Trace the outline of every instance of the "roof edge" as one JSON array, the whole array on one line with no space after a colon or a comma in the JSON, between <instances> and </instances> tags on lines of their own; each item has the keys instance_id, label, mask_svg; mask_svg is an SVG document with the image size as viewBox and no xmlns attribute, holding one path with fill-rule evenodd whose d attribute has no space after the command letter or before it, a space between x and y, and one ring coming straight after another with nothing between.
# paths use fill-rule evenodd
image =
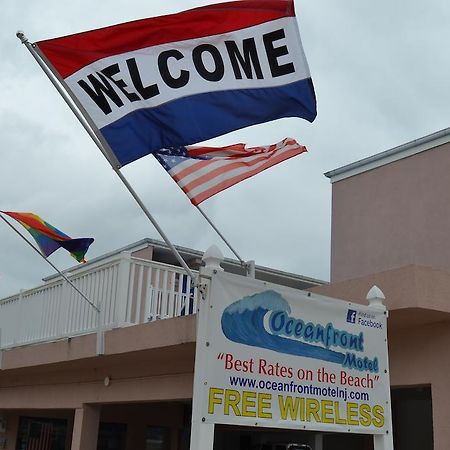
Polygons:
<instances>
[{"instance_id":1,"label":"roof edge","mask_svg":"<svg viewBox=\"0 0 450 450\"><path fill-rule=\"evenodd\" d=\"M155 248L171 251L170 247L165 242L152 238L145 238L127 245L118 249L96 257L89 260L86 264L73 266L62 271L64 273L76 274L77 270L85 268L101 262L117 255L125 251L136 251L151 246ZM259 272L296 280L318 286L329 283L327 281L303 275L285 271L260 265L255 265L255 270ZM202 258L205 252L178 245L174 247L179 251L182 256L197 257ZM231 258L225 257L223 261L226 264L237 267L242 265L239 261ZM47 282L51 281L60 277L58 272L42 278L42 281Z\"/></svg>"},{"instance_id":2,"label":"roof edge","mask_svg":"<svg viewBox=\"0 0 450 450\"><path fill-rule=\"evenodd\" d=\"M425 136L385 151L341 167L324 173L325 176L330 179L331 184L356 175L414 155L433 148L450 142L450 128L447 128Z\"/></svg>"}]
</instances>

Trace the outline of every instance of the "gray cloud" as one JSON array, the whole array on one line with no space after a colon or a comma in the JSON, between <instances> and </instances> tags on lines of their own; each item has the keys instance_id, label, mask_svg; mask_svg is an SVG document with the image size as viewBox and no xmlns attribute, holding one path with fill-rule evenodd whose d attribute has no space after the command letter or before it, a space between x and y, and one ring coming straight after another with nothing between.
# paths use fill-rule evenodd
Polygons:
<instances>
[{"instance_id":1,"label":"gray cloud","mask_svg":"<svg viewBox=\"0 0 450 450\"><path fill-rule=\"evenodd\" d=\"M309 152L242 183L205 202L203 207L243 257L261 264L324 279L328 278L329 262L331 188L323 172L449 126L450 112L449 72L450 4L443 0L401 2L384 0L377 2L319 0L314 2L298 0L296 4L300 27L318 98L318 118L313 124L297 119L286 119L237 131L210 141L216 145L240 142L265 145L290 135L309 147ZM72 236L94 236L97 240L88 254L93 257L147 236L157 238L157 234L116 177L105 160L14 34L17 29L23 28L31 40L40 40L144 17L159 15L209 3L205 1L173 1L162 4L145 1L122 2L115 0L99 5L85 0L69 3L52 0L35 2L7 2L3 5L0 31L2 99L0 103L0 209L34 211ZM125 174L168 234L175 243L204 250L213 242L231 256L183 194L150 156L123 169ZM37 284L51 270L0 222L0 297ZM58 253L51 259L63 269L74 262L66 253Z\"/></svg>"}]
</instances>

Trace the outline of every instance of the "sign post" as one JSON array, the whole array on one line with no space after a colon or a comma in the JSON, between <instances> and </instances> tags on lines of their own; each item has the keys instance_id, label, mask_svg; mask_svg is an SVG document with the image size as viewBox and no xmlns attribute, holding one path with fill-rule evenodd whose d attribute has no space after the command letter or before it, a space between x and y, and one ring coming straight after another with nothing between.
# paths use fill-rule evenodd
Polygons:
<instances>
[{"instance_id":1,"label":"sign post","mask_svg":"<svg viewBox=\"0 0 450 450\"><path fill-rule=\"evenodd\" d=\"M392 450L392 433L386 326L387 311L382 302L384 296L378 288L372 288L368 294L369 306L351 303L223 272L220 266L221 255L217 248L210 248L205 255L205 265L201 278L194 385L191 450L213 450L215 424L326 432L373 434L375 450Z\"/></svg>"},{"instance_id":2,"label":"sign post","mask_svg":"<svg viewBox=\"0 0 450 450\"><path fill-rule=\"evenodd\" d=\"M194 375L192 418L190 448L198 450L212 450L214 442L214 423L206 420L203 415L203 405L207 398L205 394L206 373L205 368L208 364L207 357L210 344L207 337L210 331L208 326L209 312L211 308L211 281L212 277L219 272L224 272L220 264L224 257L216 246L211 246L204 254L203 259L205 266L200 269L198 290L197 290L199 298L197 304L197 329L196 350Z\"/></svg>"}]
</instances>

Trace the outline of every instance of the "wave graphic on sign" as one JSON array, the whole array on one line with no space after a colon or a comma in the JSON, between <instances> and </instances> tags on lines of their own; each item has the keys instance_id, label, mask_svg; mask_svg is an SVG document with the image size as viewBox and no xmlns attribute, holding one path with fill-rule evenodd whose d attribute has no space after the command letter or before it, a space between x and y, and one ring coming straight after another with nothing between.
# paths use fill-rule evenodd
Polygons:
<instances>
[{"instance_id":1,"label":"wave graphic on sign","mask_svg":"<svg viewBox=\"0 0 450 450\"><path fill-rule=\"evenodd\" d=\"M267 331L264 325L264 318L268 312L281 311L288 313L291 312L290 306L284 298L278 293L271 290L245 297L235 302L227 307L222 314L221 323L223 333L229 340L241 344L268 349L281 353L317 359L335 363L342 364L345 358L344 354L315 345L284 337L275 335Z\"/></svg>"}]
</instances>

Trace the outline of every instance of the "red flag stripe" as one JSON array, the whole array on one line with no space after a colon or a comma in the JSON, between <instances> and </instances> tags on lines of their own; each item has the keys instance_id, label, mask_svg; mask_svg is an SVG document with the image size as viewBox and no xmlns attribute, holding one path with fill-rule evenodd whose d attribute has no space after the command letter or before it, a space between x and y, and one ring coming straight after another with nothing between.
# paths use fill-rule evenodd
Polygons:
<instances>
[{"instance_id":1,"label":"red flag stripe","mask_svg":"<svg viewBox=\"0 0 450 450\"><path fill-rule=\"evenodd\" d=\"M70 240L70 237L60 235L55 232L50 228L38 220L36 215L32 213L20 213L8 211L0 211L1 212L20 222L25 228L30 227L51 238L59 241Z\"/></svg>"},{"instance_id":2,"label":"red flag stripe","mask_svg":"<svg viewBox=\"0 0 450 450\"><path fill-rule=\"evenodd\" d=\"M287 138L280 143L269 146L249 148L239 156L221 158L219 154L214 154L214 152L206 151L200 154L200 149L198 149L197 156L213 154L213 158L208 160L199 160L195 162L187 161L185 165L180 163L180 169L170 173L177 181L185 178L201 169L206 170L211 165L224 164L228 164L228 162L241 161L252 161L252 157L258 157L261 155L267 155L270 150L272 151L278 147L279 150L281 145L286 146L294 145L298 146L299 145L294 139ZM220 153L222 149L217 147L217 152ZM189 146L189 154L191 154L191 149ZM243 144L236 144L241 145L246 146Z\"/></svg>"},{"instance_id":3,"label":"red flag stripe","mask_svg":"<svg viewBox=\"0 0 450 450\"><path fill-rule=\"evenodd\" d=\"M239 175L225 180L202 192L191 198L191 202L195 205L197 205L219 192L265 170L270 167L284 161L285 160L302 153L306 151L306 147L305 149L304 146L302 151L294 150L290 150L280 155L275 156L274 159L266 161L263 166L261 166L253 170L245 172ZM188 192L185 193L189 196Z\"/></svg>"},{"instance_id":4,"label":"red flag stripe","mask_svg":"<svg viewBox=\"0 0 450 450\"><path fill-rule=\"evenodd\" d=\"M249 167L265 161L263 160L273 157L274 153L285 151L294 145L296 149L300 146L296 141L284 139L284 141L269 147L263 147L266 149L271 148L272 152L253 154L253 149L249 149L248 155L243 155L239 158L214 158L206 163L205 161L201 162L194 162L187 160L186 163L182 163L174 168L170 173L179 183L183 187L191 182L195 179L202 178L206 184L209 174L213 172L215 176L219 176L221 171L234 170L240 166L244 171ZM192 166L189 172L183 168L185 165ZM180 172L176 172L179 166L182 168ZM208 178L213 179L213 177Z\"/></svg>"},{"instance_id":5,"label":"red flag stripe","mask_svg":"<svg viewBox=\"0 0 450 450\"><path fill-rule=\"evenodd\" d=\"M184 188L190 191L201 185L206 183L228 172L230 172L238 168L242 168L245 166L249 168L261 163L265 161L269 158L273 156L274 152L271 152L266 154L254 157L250 160L250 158L244 158L244 161L238 161L234 162L234 159L230 161L231 160L224 161L224 164L220 167L208 172L204 175L199 177L187 184Z\"/></svg>"},{"instance_id":6,"label":"red flag stripe","mask_svg":"<svg viewBox=\"0 0 450 450\"><path fill-rule=\"evenodd\" d=\"M293 0L244 0L233 2L219 3L164 16L143 19L39 42L36 44L64 79L85 66L106 57L157 45L208 36L222 34L257 25L285 17L295 16Z\"/></svg>"}]
</instances>

